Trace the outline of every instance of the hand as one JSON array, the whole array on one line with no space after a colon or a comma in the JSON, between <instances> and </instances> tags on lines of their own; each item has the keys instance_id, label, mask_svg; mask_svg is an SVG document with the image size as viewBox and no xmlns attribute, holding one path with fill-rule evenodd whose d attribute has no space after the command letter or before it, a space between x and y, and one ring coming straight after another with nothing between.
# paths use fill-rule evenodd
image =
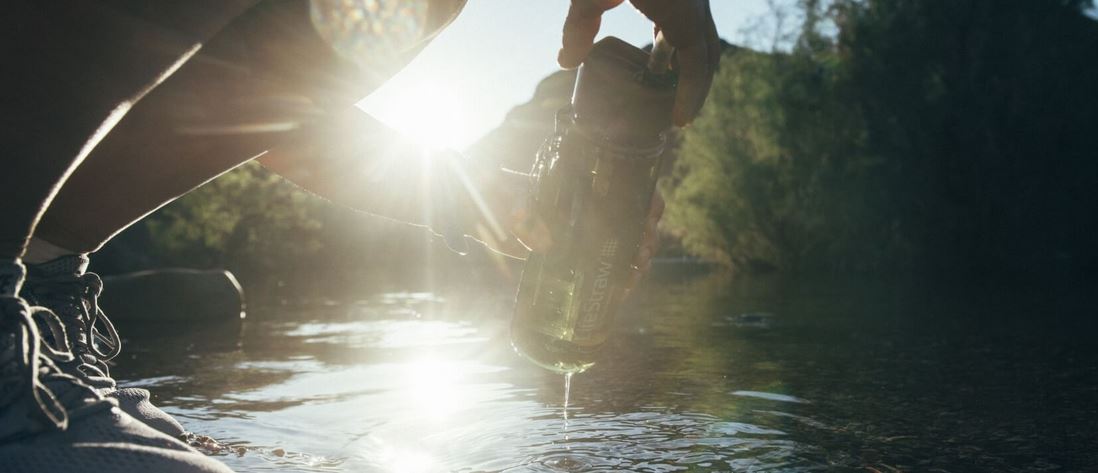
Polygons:
<instances>
[{"instance_id":1,"label":"hand","mask_svg":"<svg viewBox=\"0 0 1098 473\"><path fill-rule=\"evenodd\" d=\"M625 287L625 298L650 271L652 258L657 252L660 246L658 224L663 214L665 207L665 202L658 189L653 195L649 212L644 229L644 234L637 254L634 258L632 273Z\"/></svg>"},{"instance_id":2,"label":"hand","mask_svg":"<svg viewBox=\"0 0 1098 473\"><path fill-rule=\"evenodd\" d=\"M708 0L629 0L633 5L655 23L657 31L662 31L670 44L676 48L677 67L680 72L679 84L673 114L673 121L678 126L686 126L696 117L707 97L721 54L720 42L711 13ZM577 68L592 48L594 39L599 30L603 13L622 4L625 0L572 0L563 31L563 46L558 55L558 63L565 68Z\"/></svg>"}]
</instances>

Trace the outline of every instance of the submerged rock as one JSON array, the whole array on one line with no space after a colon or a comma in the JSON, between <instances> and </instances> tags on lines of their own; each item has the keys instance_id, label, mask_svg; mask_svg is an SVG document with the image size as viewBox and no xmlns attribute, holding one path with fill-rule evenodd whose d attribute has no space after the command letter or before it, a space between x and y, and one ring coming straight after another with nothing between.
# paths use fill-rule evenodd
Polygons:
<instances>
[{"instance_id":1,"label":"submerged rock","mask_svg":"<svg viewBox=\"0 0 1098 473\"><path fill-rule=\"evenodd\" d=\"M112 320L161 321L238 321L245 317L245 306L242 288L231 272L224 270L205 270L171 268L123 274L104 278L104 291L98 302Z\"/></svg>"}]
</instances>

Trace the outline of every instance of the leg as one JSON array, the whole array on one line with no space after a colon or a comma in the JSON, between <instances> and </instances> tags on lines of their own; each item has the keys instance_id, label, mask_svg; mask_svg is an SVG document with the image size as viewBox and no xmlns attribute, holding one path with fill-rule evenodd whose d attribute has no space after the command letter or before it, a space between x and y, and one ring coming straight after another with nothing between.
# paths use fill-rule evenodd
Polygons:
<instances>
[{"instance_id":1,"label":"leg","mask_svg":"<svg viewBox=\"0 0 1098 473\"><path fill-rule=\"evenodd\" d=\"M0 35L6 66L4 75L5 101L0 136L7 156L0 183L5 190L5 198L0 201L0 213L7 222L0 229L0 258L19 258L40 215L65 179L143 94L170 74L172 67L193 54L201 40L200 35L215 32L236 12L227 5L206 6L222 14L171 26L154 23L118 8L122 1L102 2L44 2L18 0L6 4Z\"/></svg>"},{"instance_id":2,"label":"leg","mask_svg":"<svg viewBox=\"0 0 1098 473\"><path fill-rule=\"evenodd\" d=\"M259 155L286 137L293 128L318 117L324 108L352 104L366 94L355 65L340 59L311 27L306 1L286 1L257 7L238 18L204 46L198 54L143 99L94 150L86 163L76 170L50 206L34 236L77 253L93 252L117 233L149 213L219 175Z\"/></svg>"},{"instance_id":3,"label":"leg","mask_svg":"<svg viewBox=\"0 0 1098 473\"><path fill-rule=\"evenodd\" d=\"M0 369L5 374L1 384L9 389L0 401L0 462L6 471L39 471L43 468L70 469L86 466L124 470L123 459L157 471L191 471L228 472L227 468L113 409L113 403L60 371L53 363L72 359L61 339L57 317L42 308L30 308L16 296L24 272L17 261L42 211L69 174L137 100L197 48L199 39L112 9L118 3L17 1L5 3L0 42L5 62L3 122L0 126L6 156L0 180L5 192L0 208L6 224L0 227L0 272L9 283L0 288ZM39 336L39 323L53 329ZM94 447L77 449L70 447L78 442ZM80 417L68 418L67 412L81 411Z\"/></svg>"},{"instance_id":4,"label":"leg","mask_svg":"<svg viewBox=\"0 0 1098 473\"><path fill-rule=\"evenodd\" d=\"M398 71L460 10L464 0L432 0L425 31L429 32L415 47L381 61L372 61L368 70L339 54L318 34L310 19L308 0L286 0L260 4L235 20L204 45L199 53L136 105L69 180L46 212L35 236L60 247L80 253L93 252L119 232L151 212L221 174L292 138L294 130L335 111L343 112Z\"/></svg>"},{"instance_id":5,"label":"leg","mask_svg":"<svg viewBox=\"0 0 1098 473\"><path fill-rule=\"evenodd\" d=\"M280 132L248 132L267 124L309 119L311 110L272 108L271 102L286 103L283 83L279 69L324 57L325 45L308 42L312 33L304 1L280 1L258 6L233 21L175 73L149 92L96 148L62 188L35 233L34 237L70 251L65 256L30 267L24 295L28 301L56 310L77 358L58 367L118 402L124 412L173 437L183 434L183 426L149 403L149 392L141 389L117 389L107 364L120 350L119 338L108 318L98 308L97 297L103 285L97 275L86 272L88 257L82 253L92 252L115 233L152 210L263 151ZM284 64L272 63L255 44L284 53L298 51ZM265 99L279 93L282 102ZM313 69L330 73L331 68Z\"/></svg>"},{"instance_id":6,"label":"leg","mask_svg":"<svg viewBox=\"0 0 1098 473\"><path fill-rule=\"evenodd\" d=\"M210 36L252 2L201 1L172 7L173 11L162 12L134 0L112 0L73 2L39 2L18 0L5 5L0 40L5 64L4 84L6 91L0 135L8 155L0 181L6 196L0 203L0 214L7 220L0 228L0 278L12 284L0 284L0 297L6 304L0 312L0 337L4 343L18 342L16 349L33 353L21 358L22 363L37 359L38 345L62 346L58 331L44 334L41 339L22 314L33 313L34 321L56 327L56 317L41 308L29 309L17 296L24 271L18 262L42 212L63 183L136 102L197 51L203 38ZM27 371L32 379L20 381L29 387L47 382L52 392L86 389L50 366L48 375L34 369ZM0 417L13 419L41 404L42 392L34 392L27 402L8 396L0 407ZM39 430L42 425L33 424L5 425L4 433L22 438ZM17 444L6 444L3 455L19 471ZM71 360L65 349L48 353L60 364ZM52 407L53 420L63 420L65 410L78 406ZM79 427L51 421L56 429L79 428L94 420L81 420ZM172 444L201 463L206 461L176 442ZM128 417L115 419L121 423L135 423ZM21 334L16 338L7 338L9 332ZM45 449L38 453L48 455L53 450Z\"/></svg>"}]
</instances>

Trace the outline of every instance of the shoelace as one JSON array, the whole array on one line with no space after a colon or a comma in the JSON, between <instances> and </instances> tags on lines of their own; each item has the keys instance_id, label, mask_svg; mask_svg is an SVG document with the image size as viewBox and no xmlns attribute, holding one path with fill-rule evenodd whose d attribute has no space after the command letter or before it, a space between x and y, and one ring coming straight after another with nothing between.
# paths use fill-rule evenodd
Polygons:
<instances>
[{"instance_id":1,"label":"shoelace","mask_svg":"<svg viewBox=\"0 0 1098 473\"><path fill-rule=\"evenodd\" d=\"M70 331L74 331L72 342L72 352L80 361L80 369L90 375L109 377L109 368L106 363L118 355L121 350L120 338L114 325L98 305L98 298L103 289L103 281L97 274L89 272L78 276L65 276L39 281L27 286L34 300L43 305L57 306L46 301L55 301L75 307L80 314L75 317L67 317L63 319Z\"/></svg>"},{"instance_id":2,"label":"shoelace","mask_svg":"<svg viewBox=\"0 0 1098 473\"><path fill-rule=\"evenodd\" d=\"M11 337L11 347L4 347L0 359L0 374L4 375L0 388L0 406L6 405L17 399L21 393L30 395L36 408L34 413L43 421L61 431L67 428L69 417L63 398L56 395L45 383L44 379L63 375L53 365L51 359L72 360L73 357L60 320L50 310L40 307L29 307L21 299L5 298L0 303L4 305L0 310L0 336ZM41 339L35 320L43 320L54 334L61 334L54 339L58 346L51 345Z\"/></svg>"}]
</instances>

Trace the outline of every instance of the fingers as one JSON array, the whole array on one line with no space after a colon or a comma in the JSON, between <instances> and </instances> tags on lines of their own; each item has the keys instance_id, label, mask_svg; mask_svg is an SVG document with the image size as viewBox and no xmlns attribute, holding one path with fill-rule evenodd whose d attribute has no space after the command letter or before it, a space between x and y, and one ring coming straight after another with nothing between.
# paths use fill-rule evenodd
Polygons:
<instances>
[{"instance_id":1,"label":"fingers","mask_svg":"<svg viewBox=\"0 0 1098 473\"><path fill-rule=\"evenodd\" d=\"M593 41L601 26L601 17L604 12L621 4L624 0L572 0L563 30L562 47L558 54L558 62L562 68L577 68L590 51L593 45Z\"/></svg>"},{"instance_id":2,"label":"fingers","mask_svg":"<svg viewBox=\"0 0 1098 473\"><path fill-rule=\"evenodd\" d=\"M551 232L544 220L524 208L516 211L512 216L513 223L511 231L518 241L520 243L529 250L533 251L542 252L547 251L554 243L552 237Z\"/></svg>"},{"instance_id":3,"label":"fingers","mask_svg":"<svg viewBox=\"0 0 1098 473\"><path fill-rule=\"evenodd\" d=\"M662 217L665 211L666 203L662 196L661 192L657 191L653 193L649 217L650 220L654 219L657 223Z\"/></svg>"},{"instance_id":4,"label":"fingers","mask_svg":"<svg viewBox=\"0 0 1098 473\"><path fill-rule=\"evenodd\" d=\"M714 74L719 66L721 57L723 52L720 38L711 11L707 7L706 12L708 17L707 34L707 42L709 51L709 65Z\"/></svg>"},{"instance_id":5,"label":"fingers","mask_svg":"<svg viewBox=\"0 0 1098 473\"><path fill-rule=\"evenodd\" d=\"M634 267L631 272L624 288L625 295L628 295L633 289L637 287L644 278L651 270L651 257L649 254L648 257L645 261L642 266ZM643 252L647 250L642 250Z\"/></svg>"},{"instance_id":6,"label":"fingers","mask_svg":"<svg viewBox=\"0 0 1098 473\"><path fill-rule=\"evenodd\" d=\"M688 125L697 115L703 105L712 81L712 74L709 69L708 60L708 48L705 42L677 50L678 63L680 71L679 81L673 113L673 122L680 127Z\"/></svg>"},{"instance_id":7,"label":"fingers","mask_svg":"<svg viewBox=\"0 0 1098 473\"><path fill-rule=\"evenodd\" d=\"M628 295L647 275L651 271L652 263L652 258L658 246L658 237L651 244L642 247L635 258L633 267L624 287L624 292Z\"/></svg>"},{"instance_id":8,"label":"fingers","mask_svg":"<svg viewBox=\"0 0 1098 473\"><path fill-rule=\"evenodd\" d=\"M673 114L673 122L680 127L689 124L698 114L709 92L721 53L720 42L711 13L708 0L684 0L672 1L650 0L632 0L633 4L655 23L658 29L663 32L670 44L676 48L676 58L679 74L679 84Z\"/></svg>"},{"instance_id":9,"label":"fingers","mask_svg":"<svg viewBox=\"0 0 1098 473\"><path fill-rule=\"evenodd\" d=\"M650 265L651 259L658 251L660 244L660 239L658 229L658 222L650 220L650 224L646 224L644 239L639 250L637 255L634 260L634 266L638 268L643 268Z\"/></svg>"},{"instance_id":10,"label":"fingers","mask_svg":"<svg viewBox=\"0 0 1098 473\"><path fill-rule=\"evenodd\" d=\"M645 224L644 235L641 245L641 250L637 260L639 267L647 260L654 256L658 250L660 241L659 237L658 224L661 219L665 209L665 202L661 195L657 190L653 195L648 216ZM645 259L639 256L647 256ZM646 254L644 250L648 250Z\"/></svg>"},{"instance_id":11,"label":"fingers","mask_svg":"<svg viewBox=\"0 0 1098 473\"><path fill-rule=\"evenodd\" d=\"M645 224L644 235L639 250L633 261L633 269L625 285L625 293L630 292L651 270L653 256L657 253L660 245L658 225L665 209L665 202L661 195L658 191L653 194L650 210Z\"/></svg>"},{"instance_id":12,"label":"fingers","mask_svg":"<svg viewBox=\"0 0 1098 473\"><path fill-rule=\"evenodd\" d=\"M677 48L676 57L680 74L679 86L673 111L673 122L678 126L686 126L696 118L708 95L721 55L720 41L710 9L708 0L679 0L675 1L645 0L632 0L633 4L655 23L657 29L664 32L672 46ZM563 31L562 47L558 54L558 63L565 68L574 68L580 65L592 48L594 39L600 29L602 13L621 4L625 0L572 0Z\"/></svg>"}]
</instances>

